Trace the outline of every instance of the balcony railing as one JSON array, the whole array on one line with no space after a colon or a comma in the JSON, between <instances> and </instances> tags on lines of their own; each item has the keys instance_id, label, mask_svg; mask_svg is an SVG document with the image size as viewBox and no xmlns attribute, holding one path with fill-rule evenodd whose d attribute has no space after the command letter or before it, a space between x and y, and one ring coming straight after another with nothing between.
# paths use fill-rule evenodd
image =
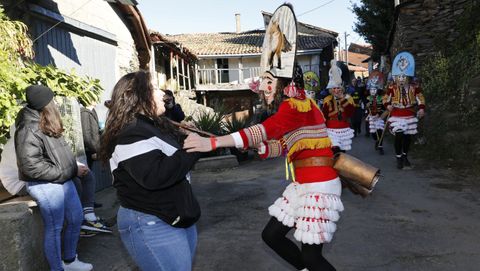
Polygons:
<instances>
[{"instance_id":1,"label":"balcony railing","mask_svg":"<svg viewBox=\"0 0 480 271\"><path fill-rule=\"evenodd\" d=\"M239 84L237 85L247 84L254 78L260 76L260 67L251 67L247 68L238 69L240 68L232 69L213 69L215 68L207 69L198 69L196 72L197 84L202 85L207 85L230 84Z\"/></svg>"}]
</instances>

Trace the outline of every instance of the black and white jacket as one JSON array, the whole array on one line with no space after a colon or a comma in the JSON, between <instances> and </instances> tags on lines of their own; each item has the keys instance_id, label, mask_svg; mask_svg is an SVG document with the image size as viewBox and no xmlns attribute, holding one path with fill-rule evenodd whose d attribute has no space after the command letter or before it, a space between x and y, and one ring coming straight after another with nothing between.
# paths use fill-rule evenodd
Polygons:
<instances>
[{"instance_id":1,"label":"black and white jacket","mask_svg":"<svg viewBox=\"0 0 480 271\"><path fill-rule=\"evenodd\" d=\"M157 216L168 224L177 227L188 227L195 223L201 215L199 205L193 194L189 179L189 172L195 163L200 157L200 153L186 153L173 136L163 133L155 126L152 120L142 115L138 115L135 120L124 128L117 136L114 151L110 160L110 165L114 180L113 184L117 191L120 203L124 207Z\"/></svg>"}]
</instances>

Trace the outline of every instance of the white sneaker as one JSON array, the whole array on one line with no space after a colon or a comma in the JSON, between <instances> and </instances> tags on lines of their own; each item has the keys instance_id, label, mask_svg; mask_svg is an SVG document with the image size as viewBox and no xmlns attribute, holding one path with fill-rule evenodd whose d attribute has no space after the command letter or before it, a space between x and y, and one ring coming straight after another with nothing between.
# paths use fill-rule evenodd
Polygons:
<instances>
[{"instance_id":1,"label":"white sneaker","mask_svg":"<svg viewBox=\"0 0 480 271\"><path fill-rule=\"evenodd\" d=\"M93 265L89 263L85 263L78 260L78 255L73 262L69 263L67 263L63 262L63 267L65 271L89 271L93 269Z\"/></svg>"}]
</instances>

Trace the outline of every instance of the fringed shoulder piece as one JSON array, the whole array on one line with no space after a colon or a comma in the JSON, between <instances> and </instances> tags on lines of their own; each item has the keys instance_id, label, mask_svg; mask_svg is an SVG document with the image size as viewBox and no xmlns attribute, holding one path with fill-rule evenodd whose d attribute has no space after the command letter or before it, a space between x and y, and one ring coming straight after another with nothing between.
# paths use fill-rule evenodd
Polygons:
<instances>
[{"instance_id":1,"label":"fringed shoulder piece","mask_svg":"<svg viewBox=\"0 0 480 271\"><path fill-rule=\"evenodd\" d=\"M312 110L312 104L318 109L319 109L318 105L312 100L313 99L307 98L303 100L293 98L289 98L288 101L289 104L292 109L295 109L300 112L308 112Z\"/></svg>"}]
</instances>

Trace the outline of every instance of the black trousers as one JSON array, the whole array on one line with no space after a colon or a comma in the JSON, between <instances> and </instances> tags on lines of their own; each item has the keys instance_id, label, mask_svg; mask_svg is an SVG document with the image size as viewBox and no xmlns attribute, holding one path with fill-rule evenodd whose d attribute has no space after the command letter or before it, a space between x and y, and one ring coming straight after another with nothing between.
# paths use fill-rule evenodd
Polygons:
<instances>
[{"instance_id":1,"label":"black trousers","mask_svg":"<svg viewBox=\"0 0 480 271\"><path fill-rule=\"evenodd\" d=\"M394 144L396 155L399 156L403 154L408 154L409 149L411 141L412 135L405 134L402 132L398 132L396 133L395 134L395 140Z\"/></svg>"},{"instance_id":2,"label":"black trousers","mask_svg":"<svg viewBox=\"0 0 480 271\"><path fill-rule=\"evenodd\" d=\"M336 270L322 255L323 244L315 245L302 244L301 249L291 240L286 237L286 235L292 228L284 225L274 217L272 217L265 227L262 233L262 238L266 244L276 252L279 256L299 270L306 268L310 271L329 271Z\"/></svg>"}]
</instances>

